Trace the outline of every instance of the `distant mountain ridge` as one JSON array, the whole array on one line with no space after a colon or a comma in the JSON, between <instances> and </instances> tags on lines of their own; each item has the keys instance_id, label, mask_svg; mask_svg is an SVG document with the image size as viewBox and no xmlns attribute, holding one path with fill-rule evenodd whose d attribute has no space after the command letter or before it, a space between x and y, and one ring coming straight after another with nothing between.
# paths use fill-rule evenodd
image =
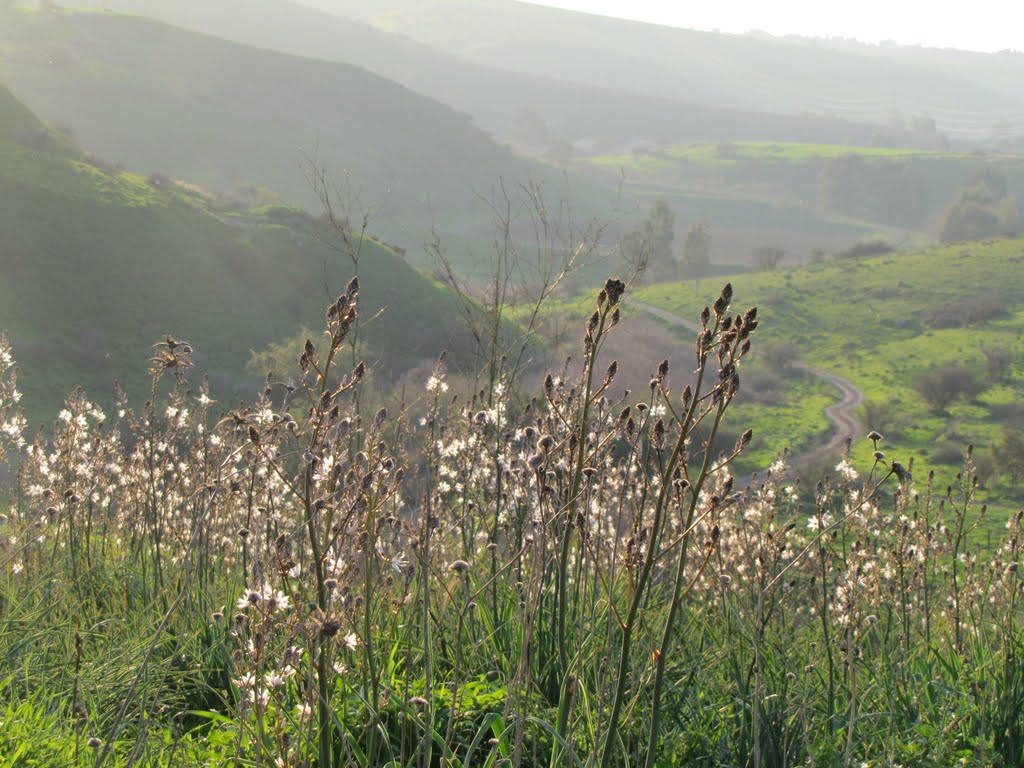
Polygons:
<instances>
[{"instance_id":1,"label":"distant mountain ridge","mask_svg":"<svg viewBox=\"0 0 1024 768\"><path fill-rule=\"evenodd\" d=\"M378 0L372 4L348 0L298 0L306 5L367 22L483 64L523 73L546 74L578 82L659 95L685 96L692 101L747 110L828 115L853 121L886 123L897 109L906 117L926 112L936 119L939 129L958 139L985 140L995 125L1005 120L1019 129L1024 123L1024 53L986 54L897 47L832 47L819 42L760 38L695 31L622 20L508 0L437 0L428 4L412 0Z\"/></svg>"},{"instance_id":2,"label":"distant mountain ridge","mask_svg":"<svg viewBox=\"0 0 1024 768\"><path fill-rule=\"evenodd\" d=\"M376 73L472 116L478 125L501 139L542 145L555 138L600 139L617 147L663 138L696 141L757 139L868 143L878 128L848 121L788 115L701 104L688 94L648 95L633 87L612 87L591 83L570 82L557 72L525 74L482 64L421 42L406 33L394 34L363 21L338 16L287 0L77 0L77 5L143 15L224 39L300 56L350 63ZM544 121L544 135L540 138L528 136L528 127L520 123L531 119Z\"/></svg>"},{"instance_id":3,"label":"distant mountain ridge","mask_svg":"<svg viewBox=\"0 0 1024 768\"><path fill-rule=\"evenodd\" d=\"M322 203L303 172L309 157L325 163L331 184L345 189L358 216L364 209L374 211L371 230L388 241L415 249L432 231L467 233L491 229L481 199L503 179L509 183L530 178L553 185L565 184L564 172L521 157L497 143L467 116L353 65L302 58L232 43L139 17L110 13L12 13L0 26L0 78L48 123L67 125L88 150L141 173L162 172L220 191L248 182L269 188L287 202L318 213ZM573 192L598 196L599 188L578 179Z\"/></svg>"}]
</instances>

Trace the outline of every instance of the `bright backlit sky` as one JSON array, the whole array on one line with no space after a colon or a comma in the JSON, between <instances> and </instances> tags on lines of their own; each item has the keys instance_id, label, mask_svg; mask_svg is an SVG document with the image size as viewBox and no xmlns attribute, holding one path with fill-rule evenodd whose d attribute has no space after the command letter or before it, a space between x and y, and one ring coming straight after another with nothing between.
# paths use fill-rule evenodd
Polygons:
<instances>
[{"instance_id":1,"label":"bright backlit sky","mask_svg":"<svg viewBox=\"0 0 1024 768\"><path fill-rule=\"evenodd\" d=\"M737 33L760 29L776 35L794 34L815 37L846 37L872 43L890 39L901 44L957 48L976 51L1024 50L1024 26L1020 22L1024 12L1013 0L974 0L970 3L914 0L776 0L582 0L526 0L536 3L687 28Z\"/></svg>"}]
</instances>

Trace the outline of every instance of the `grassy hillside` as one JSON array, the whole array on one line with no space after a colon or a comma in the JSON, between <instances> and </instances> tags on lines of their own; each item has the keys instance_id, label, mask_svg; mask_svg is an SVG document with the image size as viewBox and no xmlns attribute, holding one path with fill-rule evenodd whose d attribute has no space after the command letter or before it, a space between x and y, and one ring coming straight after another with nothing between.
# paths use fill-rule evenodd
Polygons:
<instances>
[{"instance_id":1,"label":"grassy hillside","mask_svg":"<svg viewBox=\"0 0 1024 768\"><path fill-rule=\"evenodd\" d=\"M803 115L793 116L695 103L688 91L653 97L634 84L613 88L597 83L568 82L555 71L531 75L485 65L394 32L283 0L76 0L75 5L145 15L196 31L255 46L330 61L342 61L365 68L473 116L476 123L499 138L535 149L545 149L554 138L599 140L612 149L661 138L676 141L761 139L869 142L878 128L870 125Z\"/></svg>"},{"instance_id":2,"label":"grassy hillside","mask_svg":"<svg viewBox=\"0 0 1024 768\"><path fill-rule=\"evenodd\" d=\"M169 332L194 343L196 369L209 371L214 392L226 402L237 396L252 397L258 384L244 372L252 351L295 334L302 325L317 329L331 293L341 292L352 273L352 263L321 227L302 213L278 207L247 214L229 212L166 178L149 179L91 161L40 124L25 107L0 86L0 328L9 332L21 368L25 402L33 419L50 418L71 388L82 383L92 395L110 402L111 382L118 378L136 398L144 398L149 345ZM360 268L364 317L377 316L364 327L367 360L385 379L450 345L457 360L462 346L452 335L456 314L450 295L422 277L391 250L367 239L363 244Z\"/></svg>"},{"instance_id":3,"label":"grassy hillside","mask_svg":"<svg viewBox=\"0 0 1024 768\"><path fill-rule=\"evenodd\" d=\"M22 13L9 15L0 26L0 78L48 123L68 125L85 148L139 173L164 172L221 192L249 181L269 188L288 202L319 211L320 205L304 174L304 158L315 155L325 163L332 183L346 188L356 214L373 210L372 231L414 253L431 229L463 233L490 230L481 196L489 194L500 178L515 180L530 177L564 186L563 173L519 158L472 124L470 118L371 73L349 65L304 59L233 44L141 18L97 13ZM598 193L581 183L571 185L579 203Z\"/></svg>"},{"instance_id":4,"label":"grassy hillside","mask_svg":"<svg viewBox=\"0 0 1024 768\"><path fill-rule=\"evenodd\" d=\"M673 252L677 257L682 254L686 235L690 225L706 222L711 233L710 255L712 264L730 271L749 269L755 249L764 246L775 246L787 251L787 263L799 263L816 251L840 251L861 240L869 240L879 235L881 228L865 220L833 215L798 200L736 190L721 191L694 189L682 184L654 184L627 176L623 189L641 199L641 211L657 200L664 201L676 215Z\"/></svg>"},{"instance_id":5,"label":"grassy hillside","mask_svg":"<svg viewBox=\"0 0 1024 768\"><path fill-rule=\"evenodd\" d=\"M800 200L812 205L818 203L829 164L846 161L858 163L867 168L888 167L919 178L926 189L926 213L932 215L941 212L971 175L984 168L991 167L1006 175L1011 189L1019 196L1024 193L1024 155L1003 153L947 152L932 150L768 141L724 142L679 144L655 153L608 155L586 159L588 165L614 173L624 172L635 181L677 185L685 188L754 194L773 199Z\"/></svg>"},{"instance_id":6,"label":"grassy hillside","mask_svg":"<svg viewBox=\"0 0 1024 768\"><path fill-rule=\"evenodd\" d=\"M580 163L610 178L624 178L626 191L670 202L684 226L703 218L719 236L713 240L715 261L747 264L758 245L782 246L793 262L806 258L815 250L842 250L855 240L882 237L898 244L934 243L947 208L967 181L986 168L997 172L1006 179L1008 193L1020 200L1024 195L1024 155L1001 153L963 153L932 150L760 141L681 144L655 152L609 155L582 159Z\"/></svg>"},{"instance_id":7,"label":"grassy hillside","mask_svg":"<svg viewBox=\"0 0 1024 768\"><path fill-rule=\"evenodd\" d=\"M964 139L987 140L993 125L1005 119L1018 126L1024 113L1024 100L1017 85L1024 76L1024 54L992 55L862 46L840 46L821 41L767 39L691 31L579 13L506 0L446 0L427 4L413 0L383 0L371 4L352 0L304 0L309 4L373 23L380 28L404 34L484 64L532 74L551 73L575 81L668 96L684 93L694 101L747 109L825 115L884 125L896 107L906 116L928 112L937 122L939 130Z\"/></svg>"},{"instance_id":8,"label":"grassy hillside","mask_svg":"<svg viewBox=\"0 0 1024 768\"><path fill-rule=\"evenodd\" d=\"M766 456L786 446L797 448L810 444L814 431L823 427L820 398L804 401L809 394L835 396L790 368L798 361L836 372L858 386L868 398L861 417L867 429L878 429L886 438L883 449L892 459L915 457L923 467L938 469L943 488L958 468L962 450L969 442L975 444L981 476L991 497L1012 505L1022 491L1012 480L1007 457L1002 450L1005 429L1016 434L1024 429L1024 416L1020 404L1024 386L1021 340L1024 336L1024 239L1005 239L862 259L842 259L779 273L735 275L732 279L738 303L758 305L762 348L772 359L775 381L766 374L756 374L746 392L756 400L759 385L790 388L790 405L817 415L818 422L779 420L752 403L735 413L736 423L751 421ZM692 319L715 294L722 280L704 280L696 292L692 285L659 285L640 291L639 298ZM979 392L936 408L924 398L917 384L932 373L954 367L965 367L974 372L982 385ZM1009 360L1005 372L993 373L986 357L1000 351ZM858 461L870 461L871 444L863 440L854 446Z\"/></svg>"}]
</instances>

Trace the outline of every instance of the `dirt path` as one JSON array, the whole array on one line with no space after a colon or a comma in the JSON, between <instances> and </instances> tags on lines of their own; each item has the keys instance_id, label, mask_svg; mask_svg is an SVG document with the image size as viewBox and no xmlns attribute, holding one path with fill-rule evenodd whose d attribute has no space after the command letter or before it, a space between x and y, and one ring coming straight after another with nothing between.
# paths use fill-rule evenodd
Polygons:
<instances>
[{"instance_id":1,"label":"dirt path","mask_svg":"<svg viewBox=\"0 0 1024 768\"><path fill-rule=\"evenodd\" d=\"M828 436L823 436L817 445L812 448L814 452L840 453L844 450L847 439L856 439L864 434L862 426L855 415L856 410L865 400L864 393L848 380L830 372L801 363L798 365L816 377L830 383L840 391L841 399L825 409L825 415L833 424L834 432Z\"/></svg>"},{"instance_id":2,"label":"dirt path","mask_svg":"<svg viewBox=\"0 0 1024 768\"><path fill-rule=\"evenodd\" d=\"M847 439L854 439L863 434L862 427L855 414L856 410L864 401L864 394L852 383L839 375L800 362L799 366L815 377L827 382L838 389L840 393L840 399L825 409L825 414L834 428L826 435L822 435L816 443L806 451L807 454L840 453L844 450ZM696 333L701 331L700 325L666 310L635 299L627 299L629 303L649 314L667 322L687 329Z\"/></svg>"}]
</instances>

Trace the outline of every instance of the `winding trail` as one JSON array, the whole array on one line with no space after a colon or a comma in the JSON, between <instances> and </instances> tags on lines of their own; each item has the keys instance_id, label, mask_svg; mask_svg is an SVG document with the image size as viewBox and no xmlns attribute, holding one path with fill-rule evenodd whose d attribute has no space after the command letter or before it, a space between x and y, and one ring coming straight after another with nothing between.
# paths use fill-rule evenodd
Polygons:
<instances>
[{"instance_id":1,"label":"winding trail","mask_svg":"<svg viewBox=\"0 0 1024 768\"><path fill-rule=\"evenodd\" d=\"M804 452L804 455L816 455L832 453L841 453L845 448L847 440L852 440L863 434L862 427L854 412L865 400L864 394L850 381L834 373L799 362L798 366L815 377L827 382L838 389L840 393L840 399L825 409L825 414L834 428L827 434L822 436ZM650 304L634 299L626 299L628 303L651 315L671 324L680 326L696 333L701 331L700 325L676 314Z\"/></svg>"}]
</instances>

